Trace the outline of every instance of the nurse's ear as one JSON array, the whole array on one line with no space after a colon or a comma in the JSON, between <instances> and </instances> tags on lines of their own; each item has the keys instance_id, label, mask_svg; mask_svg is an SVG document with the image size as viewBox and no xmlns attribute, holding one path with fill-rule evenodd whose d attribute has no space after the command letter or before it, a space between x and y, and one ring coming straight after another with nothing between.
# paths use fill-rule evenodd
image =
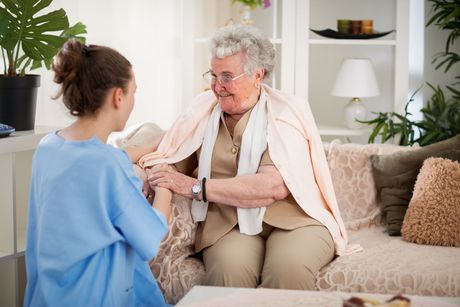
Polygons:
<instances>
[{"instance_id":1,"label":"nurse's ear","mask_svg":"<svg viewBox=\"0 0 460 307\"><path fill-rule=\"evenodd\" d=\"M115 89L111 90L111 94L109 94L111 97L111 101L114 108L118 110L119 109L121 108L123 102L124 94L123 90L120 88L113 88Z\"/></svg>"}]
</instances>

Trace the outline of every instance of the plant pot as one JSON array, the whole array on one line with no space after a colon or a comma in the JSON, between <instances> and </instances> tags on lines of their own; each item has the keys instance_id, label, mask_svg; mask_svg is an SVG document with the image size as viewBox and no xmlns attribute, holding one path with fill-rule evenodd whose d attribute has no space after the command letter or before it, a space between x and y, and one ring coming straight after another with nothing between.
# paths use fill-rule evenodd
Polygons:
<instances>
[{"instance_id":1,"label":"plant pot","mask_svg":"<svg viewBox=\"0 0 460 307\"><path fill-rule=\"evenodd\" d=\"M240 12L240 23L243 24L247 25L251 25L255 22L251 19L251 10L250 6L246 5L243 5Z\"/></svg>"},{"instance_id":2,"label":"plant pot","mask_svg":"<svg viewBox=\"0 0 460 307\"><path fill-rule=\"evenodd\" d=\"M35 117L37 94L37 89L40 85L40 75L27 75L23 77L5 77L4 75L0 75L0 123L6 124L14 127L17 131L30 130L34 129L35 123Z\"/></svg>"}]
</instances>

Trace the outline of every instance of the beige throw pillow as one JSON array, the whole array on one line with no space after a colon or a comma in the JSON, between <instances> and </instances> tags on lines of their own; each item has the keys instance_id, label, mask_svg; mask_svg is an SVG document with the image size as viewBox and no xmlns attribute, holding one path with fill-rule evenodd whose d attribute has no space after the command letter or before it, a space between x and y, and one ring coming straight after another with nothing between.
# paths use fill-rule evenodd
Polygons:
<instances>
[{"instance_id":1,"label":"beige throw pillow","mask_svg":"<svg viewBox=\"0 0 460 307\"><path fill-rule=\"evenodd\" d=\"M440 158L430 158L425 160L417 178L412 198L405 216L402 227L402 235L404 240L420 244L448 246L455 246L460 247L460 163L448 159Z\"/></svg>"}]
</instances>

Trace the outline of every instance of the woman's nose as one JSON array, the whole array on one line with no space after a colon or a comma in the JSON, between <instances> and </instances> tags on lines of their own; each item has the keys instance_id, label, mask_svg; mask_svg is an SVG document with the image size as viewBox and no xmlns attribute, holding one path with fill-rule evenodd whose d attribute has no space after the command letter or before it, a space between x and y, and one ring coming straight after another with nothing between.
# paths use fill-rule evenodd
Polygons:
<instances>
[{"instance_id":1,"label":"woman's nose","mask_svg":"<svg viewBox=\"0 0 460 307\"><path fill-rule=\"evenodd\" d=\"M221 91L224 87L216 80L212 85L213 89L218 92L219 91Z\"/></svg>"}]
</instances>

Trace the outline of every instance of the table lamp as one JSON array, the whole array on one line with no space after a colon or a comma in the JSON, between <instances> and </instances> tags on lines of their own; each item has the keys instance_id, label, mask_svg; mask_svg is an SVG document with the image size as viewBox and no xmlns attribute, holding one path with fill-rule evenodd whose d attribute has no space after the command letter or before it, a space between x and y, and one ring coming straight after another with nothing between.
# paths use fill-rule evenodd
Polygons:
<instances>
[{"instance_id":1,"label":"table lamp","mask_svg":"<svg viewBox=\"0 0 460 307\"><path fill-rule=\"evenodd\" d=\"M348 58L343 61L340 69L338 73L332 90L331 95L339 97L350 97L352 98L345 108L345 116L347 128L356 129L362 128L363 125L355 120L366 120L367 112L365 108L361 102L360 98L377 96L380 94L379 89L371 61L365 58Z\"/></svg>"}]
</instances>

